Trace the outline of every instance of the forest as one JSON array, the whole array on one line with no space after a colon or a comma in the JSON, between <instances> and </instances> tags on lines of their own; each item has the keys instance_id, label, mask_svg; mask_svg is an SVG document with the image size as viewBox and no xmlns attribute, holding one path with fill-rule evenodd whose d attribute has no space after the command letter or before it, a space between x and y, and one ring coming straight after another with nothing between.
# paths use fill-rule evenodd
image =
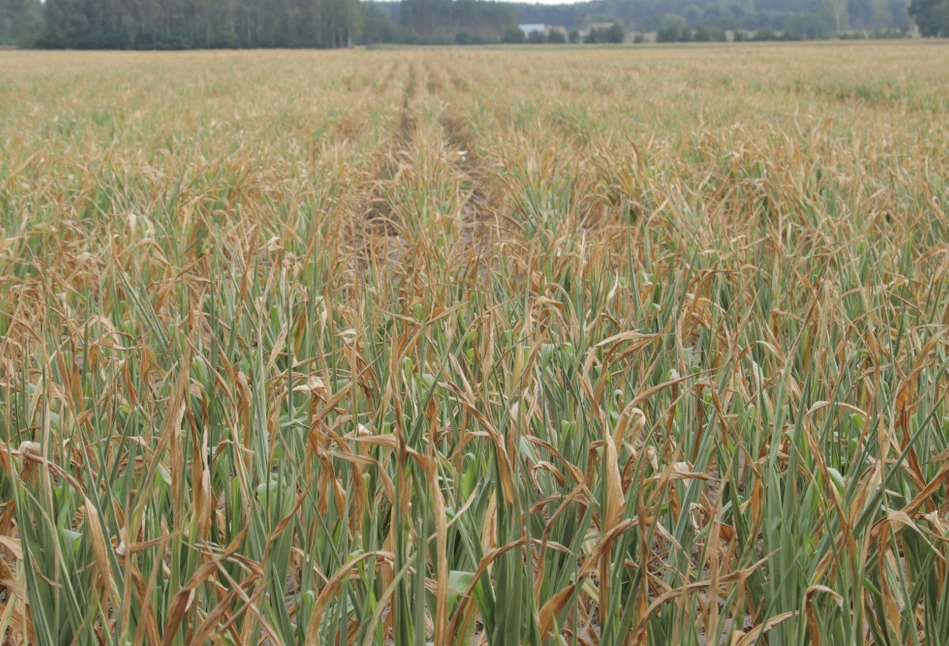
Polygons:
<instances>
[{"instance_id":1,"label":"forest","mask_svg":"<svg viewBox=\"0 0 949 646\"><path fill-rule=\"evenodd\" d=\"M51 49L161 49L345 47L360 42L363 12L358 0L48 0L42 6L38 0L0 0L0 32L8 43Z\"/></svg>"},{"instance_id":2,"label":"forest","mask_svg":"<svg viewBox=\"0 0 949 646\"><path fill-rule=\"evenodd\" d=\"M680 17L693 29L702 26L727 30L763 30L794 31L803 39L815 39L855 30L870 32L911 30L913 23L906 0L594 0L590 2L554 5L521 2L503 5L514 12L517 22L552 25L585 32L594 25L619 21L631 32L658 32L673 19ZM368 13L383 13L393 24L413 28L418 24L416 16L434 16L438 14L430 8L459 5L466 1L436 0L402 0L402 2L369 2L364 4ZM431 22L426 22L426 30L415 30L419 33L433 34ZM932 12L938 15L938 0L921 0L937 6ZM501 4L467 0L471 4ZM940 1L949 9L949 0ZM404 16L407 11L412 11L411 17Z\"/></svg>"},{"instance_id":3,"label":"forest","mask_svg":"<svg viewBox=\"0 0 949 646\"><path fill-rule=\"evenodd\" d=\"M800 40L878 36L892 37L909 34L916 23L923 36L949 36L949 0L913 0L912 5L903 0L605 0L559 5L483 2L472 0L403 0L399 2L364 2L365 29L363 39L367 44L396 42L422 44L445 44L461 40L452 38L462 24L476 24L472 35L477 37L474 42L505 42L505 30L518 23L542 24L561 27L574 34L572 42L579 42L578 33L586 34L597 25L619 22L641 42L647 32L656 33L658 41L719 40L729 31L733 40L751 39L764 40ZM470 21L462 16L474 15L476 8L479 16L490 16L492 20Z\"/></svg>"},{"instance_id":4,"label":"forest","mask_svg":"<svg viewBox=\"0 0 949 646\"><path fill-rule=\"evenodd\" d=\"M351 0L79 0L0 0L0 45L43 48L112 49L311 48L329 48L390 43L418 45L475 44L521 41L510 37L520 23L537 23L561 27L573 33L570 42L580 42L579 34L588 33L596 24L619 23L640 42L653 32L659 41L721 39L730 31L733 41L746 38L799 40L872 35L891 37L910 33L916 24L922 36L949 36L949 0L841 0L602 0L562 5L496 2L485 0L402 0L398 2L363 2Z\"/></svg>"},{"instance_id":5,"label":"forest","mask_svg":"<svg viewBox=\"0 0 949 646\"><path fill-rule=\"evenodd\" d=\"M549 6L527 3L517 3L515 7L521 22L564 25L567 29L583 28L587 24L616 19L622 21L632 31L658 31L664 18L674 14L683 17L692 28L702 25L728 30L769 28L774 30L797 29L814 39L849 29L868 30L909 29L911 25L906 0L596 0L588 3Z\"/></svg>"},{"instance_id":6,"label":"forest","mask_svg":"<svg viewBox=\"0 0 949 646\"><path fill-rule=\"evenodd\" d=\"M905 0L597 0L588 3L548 6L518 2L515 7L522 22L539 22L562 25L568 29L582 28L585 23L616 19L622 21L630 30L655 31L660 29L663 18L672 15L682 16L691 27L703 25L730 30L738 29L753 30L764 28L780 30L795 28L809 32L810 37L816 38L847 29L877 30L882 29L908 29L911 25Z\"/></svg>"}]
</instances>

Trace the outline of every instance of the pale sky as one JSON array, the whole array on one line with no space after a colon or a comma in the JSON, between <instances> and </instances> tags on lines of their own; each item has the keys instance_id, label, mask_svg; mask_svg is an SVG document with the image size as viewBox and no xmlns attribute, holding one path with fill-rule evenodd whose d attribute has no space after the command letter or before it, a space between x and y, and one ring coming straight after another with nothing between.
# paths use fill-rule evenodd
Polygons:
<instances>
[{"instance_id":1,"label":"pale sky","mask_svg":"<svg viewBox=\"0 0 949 646\"><path fill-rule=\"evenodd\" d=\"M576 4L584 1L582 0L507 0L514 2L525 2L532 4L552 5L567 4Z\"/></svg>"}]
</instances>

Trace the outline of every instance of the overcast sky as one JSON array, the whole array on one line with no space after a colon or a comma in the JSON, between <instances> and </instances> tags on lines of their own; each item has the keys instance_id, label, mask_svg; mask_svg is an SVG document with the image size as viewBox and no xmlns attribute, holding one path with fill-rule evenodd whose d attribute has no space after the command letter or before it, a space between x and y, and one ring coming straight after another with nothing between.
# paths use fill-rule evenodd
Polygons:
<instances>
[{"instance_id":1,"label":"overcast sky","mask_svg":"<svg viewBox=\"0 0 949 646\"><path fill-rule=\"evenodd\" d=\"M529 3L538 4L548 5L569 4L573 4L585 1L584 0L525 0ZM510 1L523 2L524 0L508 0Z\"/></svg>"}]
</instances>

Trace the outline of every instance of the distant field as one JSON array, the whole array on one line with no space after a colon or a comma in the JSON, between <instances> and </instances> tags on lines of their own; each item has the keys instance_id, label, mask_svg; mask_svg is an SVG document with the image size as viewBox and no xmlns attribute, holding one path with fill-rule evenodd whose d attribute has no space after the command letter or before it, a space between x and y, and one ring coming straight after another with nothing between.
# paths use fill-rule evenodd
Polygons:
<instances>
[{"instance_id":1,"label":"distant field","mask_svg":"<svg viewBox=\"0 0 949 646\"><path fill-rule=\"evenodd\" d=\"M100 53L0 52L0 629L10 644L473 644L949 644L949 46L901 41L888 44L722 46L698 48Z\"/></svg>"}]
</instances>

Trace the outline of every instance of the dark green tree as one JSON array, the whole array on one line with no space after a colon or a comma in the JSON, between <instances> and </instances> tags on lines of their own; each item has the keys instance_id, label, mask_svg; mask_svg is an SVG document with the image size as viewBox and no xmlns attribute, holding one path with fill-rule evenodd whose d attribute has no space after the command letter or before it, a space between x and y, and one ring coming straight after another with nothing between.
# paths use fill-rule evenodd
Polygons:
<instances>
[{"instance_id":1,"label":"dark green tree","mask_svg":"<svg viewBox=\"0 0 949 646\"><path fill-rule=\"evenodd\" d=\"M697 42L710 42L713 40L712 36L712 32L711 28L703 24L699 24L696 28L694 34L694 40Z\"/></svg>"},{"instance_id":2,"label":"dark green tree","mask_svg":"<svg viewBox=\"0 0 949 646\"><path fill-rule=\"evenodd\" d=\"M361 42L366 45L395 42L397 38L395 25L392 22L388 15L375 5L368 5L364 7L363 24L363 30Z\"/></svg>"},{"instance_id":3,"label":"dark green tree","mask_svg":"<svg viewBox=\"0 0 949 646\"><path fill-rule=\"evenodd\" d=\"M625 42L625 26L620 22L616 21L603 31L603 39L605 42L617 44Z\"/></svg>"},{"instance_id":4,"label":"dark green tree","mask_svg":"<svg viewBox=\"0 0 949 646\"><path fill-rule=\"evenodd\" d=\"M43 11L46 27L37 47L171 49L239 47L345 47L360 41L363 23L363 8L359 0L47 0ZM374 16L375 38L387 27ZM0 2L32 2L37 0L0 0Z\"/></svg>"},{"instance_id":5,"label":"dark green tree","mask_svg":"<svg viewBox=\"0 0 949 646\"><path fill-rule=\"evenodd\" d=\"M528 42L531 44L543 44L547 42L546 34L544 32L537 30L533 30L528 35Z\"/></svg>"},{"instance_id":6,"label":"dark green tree","mask_svg":"<svg viewBox=\"0 0 949 646\"><path fill-rule=\"evenodd\" d=\"M906 10L909 0L592 0L559 5L531 4L522 1L514 5L520 23L540 23L562 26L567 30L582 29L597 23L617 20L638 31L655 32L661 29L664 14L674 14L684 17L691 27L701 24L729 31L741 29L750 34L767 27L776 32L797 31L809 38L824 38L833 33L853 29L868 31L893 27L906 31L912 24ZM949 0L921 0L922 3L938 4ZM681 40L683 30L670 40ZM940 15L938 8L934 13L937 22Z\"/></svg>"},{"instance_id":7,"label":"dark green tree","mask_svg":"<svg viewBox=\"0 0 949 646\"><path fill-rule=\"evenodd\" d=\"M949 36L949 0L911 0L909 7L909 12L918 26L921 34L925 36Z\"/></svg>"},{"instance_id":8,"label":"dark green tree","mask_svg":"<svg viewBox=\"0 0 949 646\"><path fill-rule=\"evenodd\" d=\"M523 31L519 28L515 26L505 30L500 41L503 43L510 44L521 44L525 42L526 37Z\"/></svg>"},{"instance_id":9,"label":"dark green tree","mask_svg":"<svg viewBox=\"0 0 949 646\"><path fill-rule=\"evenodd\" d=\"M42 11L42 4L37 0L0 0L0 44L8 45L29 46L41 31L43 26Z\"/></svg>"},{"instance_id":10,"label":"dark green tree","mask_svg":"<svg viewBox=\"0 0 949 646\"><path fill-rule=\"evenodd\" d=\"M469 31L480 40L495 40L506 30L517 26L518 22L516 13L510 5L498 2L487 2L479 0L402 0L399 6L399 24L407 30L419 36L428 37L440 32L454 34L461 30Z\"/></svg>"},{"instance_id":11,"label":"dark green tree","mask_svg":"<svg viewBox=\"0 0 949 646\"><path fill-rule=\"evenodd\" d=\"M686 19L680 15L667 13L663 16L657 32L657 42L680 42L686 39L683 37L690 32Z\"/></svg>"}]
</instances>

